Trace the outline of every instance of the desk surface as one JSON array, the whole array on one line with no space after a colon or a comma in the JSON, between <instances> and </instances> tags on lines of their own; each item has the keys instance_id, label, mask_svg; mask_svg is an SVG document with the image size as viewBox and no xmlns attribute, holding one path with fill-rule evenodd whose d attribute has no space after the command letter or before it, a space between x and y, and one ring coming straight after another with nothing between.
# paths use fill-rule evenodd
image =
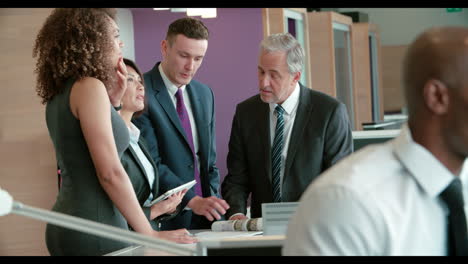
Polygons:
<instances>
[{"instance_id":1,"label":"desk surface","mask_svg":"<svg viewBox=\"0 0 468 264\"><path fill-rule=\"evenodd\" d=\"M206 255L207 248L227 248L225 247L234 248L252 248L266 246L272 246L281 247L285 237L284 235L274 235L270 236L257 235L253 236L239 236L215 238L211 237L208 239L200 239L199 243L189 244L178 244L191 249L197 252L196 255ZM105 256L172 256L176 255L165 251L147 247L145 246L131 246L108 254ZM196 236L199 233L221 233L219 232L211 232L211 230L190 230L190 232Z\"/></svg>"}]
</instances>

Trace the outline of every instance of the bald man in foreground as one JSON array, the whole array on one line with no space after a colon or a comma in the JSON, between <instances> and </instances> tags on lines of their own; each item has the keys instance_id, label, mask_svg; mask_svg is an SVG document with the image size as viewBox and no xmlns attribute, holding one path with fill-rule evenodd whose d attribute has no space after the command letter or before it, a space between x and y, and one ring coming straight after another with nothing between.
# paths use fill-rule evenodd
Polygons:
<instances>
[{"instance_id":1,"label":"bald man in foreground","mask_svg":"<svg viewBox=\"0 0 468 264\"><path fill-rule=\"evenodd\" d=\"M455 255L468 255L468 239L464 198L468 193L468 27L444 27L431 29L418 36L408 49L403 66L403 83L409 117L398 138L380 145L371 145L349 156L324 173L308 187L300 201L300 205L290 221L283 250L283 255Z\"/></svg>"}]
</instances>

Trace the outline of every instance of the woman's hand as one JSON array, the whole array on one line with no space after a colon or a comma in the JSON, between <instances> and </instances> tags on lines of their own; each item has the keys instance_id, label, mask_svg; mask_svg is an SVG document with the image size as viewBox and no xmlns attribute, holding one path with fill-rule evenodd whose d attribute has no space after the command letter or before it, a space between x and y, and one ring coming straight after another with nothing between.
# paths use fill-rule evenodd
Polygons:
<instances>
[{"instance_id":1,"label":"woman's hand","mask_svg":"<svg viewBox=\"0 0 468 264\"><path fill-rule=\"evenodd\" d=\"M163 239L178 243L189 244L198 242L198 239L193 236L184 228L185 229L180 229L169 231L155 231L153 232L153 236L160 239Z\"/></svg>"},{"instance_id":2,"label":"woman's hand","mask_svg":"<svg viewBox=\"0 0 468 264\"><path fill-rule=\"evenodd\" d=\"M151 207L151 211L150 218L152 220L157 217L163 214L169 214L175 212L176 209L178 205L179 205L187 191L187 189L185 189L181 191L176 193L164 200L155 204Z\"/></svg>"},{"instance_id":3,"label":"woman's hand","mask_svg":"<svg viewBox=\"0 0 468 264\"><path fill-rule=\"evenodd\" d=\"M121 105L121 99L123 96L126 90L127 86L127 69L125 64L123 61L123 57L121 57L118 62L116 69L117 76L117 80L116 84L108 89L108 93L111 104L115 107L117 107Z\"/></svg>"}]
</instances>

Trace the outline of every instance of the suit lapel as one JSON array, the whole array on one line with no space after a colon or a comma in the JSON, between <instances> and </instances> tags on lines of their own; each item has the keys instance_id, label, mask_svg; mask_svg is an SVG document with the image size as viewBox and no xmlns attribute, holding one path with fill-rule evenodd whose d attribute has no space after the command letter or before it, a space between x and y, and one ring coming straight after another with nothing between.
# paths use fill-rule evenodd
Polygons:
<instances>
[{"instance_id":1,"label":"suit lapel","mask_svg":"<svg viewBox=\"0 0 468 264\"><path fill-rule=\"evenodd\" d=\"M131 154L133 157L133 158L137 163L144 175L144 180L147 185L148 189L150 186L148 178L148 175L146 174L146 170L145 170L143 165L138 157L136 153L131 145L129 145L128 149L129 149Z\"/></svg>"},{"instance_id":2,"label":"suit lapel","mask_svg":"<svg viewBox=\"0 0 468 264\"><path fill-rule=\"evenodd\" d=\"M144 144L141 142L145 140L142 137L138 142L138 143L142 151L145 155L152 165L154 170L154 180L152 192L153 193L153 197L156 197L158 193L159 187L159 176L157 168L155 163L150 154L148 150L146 149L145 144ZM146 179L149 184L148 178L145 171L145 173ZM141 166L140 162L139 165Z\"/></svg>"},{"instance_id":3,"label":"suit lapel","mask_svg":"<svg viewBox=\"0 0 468 264\"><path fill-rule=\"evenodd\" d=\"M188 147L190 147L181 124L175 108L171 98L158 69L159 63L152 69L152 86L154 90L155 94L155 99L161 106L164 110L174 126L180 135L184 138L186 142Z\"/></svg>"},{"instance_id":4,"label":"suit lapel","mask_svg":"<svg viewBox=\"0 0 468 264\"><path fill-rule=\"evenodd\" d=\"M288 171L294 159L294 156L300 144L303 140L302 134L307 124L314 107L313 103L310 98L307 94L309 88L300 85L300 89L299 102L294 123L291 134L286 160L284 176L285 178L288 174Z\"/></svg>"},{"instance_id":5,"label":"suit lapel","mask_svg":"<svg viewBox=\"0 0 468 264\"><path fill-rule=\"evenodd\" d=\"M257 119L257 123L259 126L259 130L260 136L258 137L261 142L261 149L265 152L263 153L265 168L265 172L271 183L272 178L271 165L271 143L270 136L271 138L270 131L270 111L268 103L263 103L259 97L260 103L259 110Z\"/></svg>"}]
</instances>

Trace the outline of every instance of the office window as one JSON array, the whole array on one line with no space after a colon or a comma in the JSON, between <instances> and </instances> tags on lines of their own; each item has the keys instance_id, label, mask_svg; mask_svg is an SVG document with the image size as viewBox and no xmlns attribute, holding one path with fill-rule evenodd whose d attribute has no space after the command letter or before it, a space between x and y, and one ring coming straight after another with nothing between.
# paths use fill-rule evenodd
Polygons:
<instances>
[{"instance_id":1,"label":"office window","mask_svg":"<svg viewBox=\"0 0 468 264\"><path fill-rule=\"evenodd\" d=\"M374 32L369 32L369 39L370 65L371 75L370 73L371 81L371 87L372 109L372 117L374 122L381 121L380 114L381 110L379 94L379 80L378 76L379 76L378 68L379 70L378 63L377 40Z\"/></svg>"},{"instance_id":2,"label":"office window","mask_svg":"<svg viewBox=\"0 0 468 264\"><path fill-rule=\"evenodd\" d=\"M336 98L346 105L351 124L353 130L355 129L354 122L354 108L353 97L352 74L351 53L350 34L349 25L333 22L334 49L335 61L335 69L336 91Z\"/></svg>"}]
</instances>

